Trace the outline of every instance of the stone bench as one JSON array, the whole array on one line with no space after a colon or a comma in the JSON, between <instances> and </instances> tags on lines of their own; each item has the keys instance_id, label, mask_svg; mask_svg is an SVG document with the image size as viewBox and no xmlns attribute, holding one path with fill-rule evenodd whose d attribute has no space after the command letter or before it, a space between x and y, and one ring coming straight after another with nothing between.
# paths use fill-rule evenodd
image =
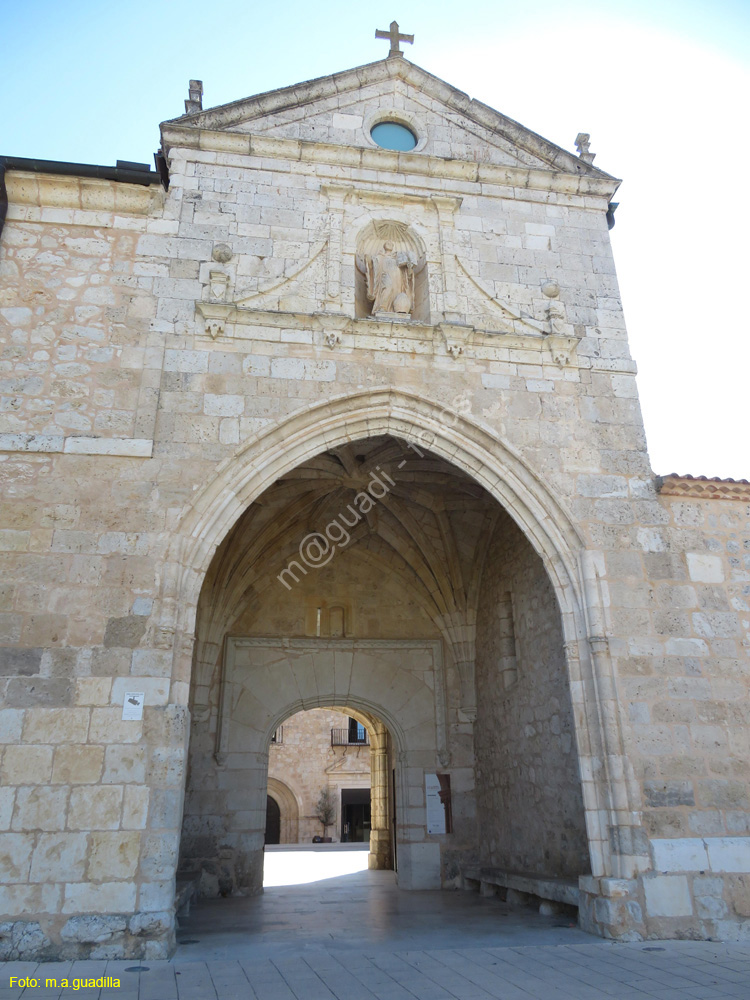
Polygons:
<instances>
[{"instance_id":1,"label":"stone bench","mask_svg":"<svg viewBox=\"0 0 750 1000\"><path fill-rule=\"evenodd\" d=\"M478 889L482 895L490 896L498 894L498 890L503 890L508 903L519 905L527 905L535 899L539 899L541 912L554 913L555 907L543 904L560 904L577 908L579 904L579 891L578 880L574 878L559 878L527 873L512 872L498 868L473 865L461 867L463 887L469 889Z\"/></svg>"}]
</instances>

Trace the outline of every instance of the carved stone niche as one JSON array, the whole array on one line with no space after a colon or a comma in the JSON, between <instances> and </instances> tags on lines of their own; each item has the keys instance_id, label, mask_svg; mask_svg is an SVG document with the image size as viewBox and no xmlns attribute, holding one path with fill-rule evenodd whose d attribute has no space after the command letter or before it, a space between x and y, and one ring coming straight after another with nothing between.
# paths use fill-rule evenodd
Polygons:
<instances>
[{"instance_id":1,"label":"carved stone niche","mask_svg":"<svg viewBox=\"0 0 750 1000\"><path fill-rule=\"evenodd\" d=\"M371 317L384 320L396 319L429 322L429 286L424 247L421 240L407 224L398 221L374 220L360 232L357 244L355 278L355 315L359 318Z\"/></svg>"}]
</instances>

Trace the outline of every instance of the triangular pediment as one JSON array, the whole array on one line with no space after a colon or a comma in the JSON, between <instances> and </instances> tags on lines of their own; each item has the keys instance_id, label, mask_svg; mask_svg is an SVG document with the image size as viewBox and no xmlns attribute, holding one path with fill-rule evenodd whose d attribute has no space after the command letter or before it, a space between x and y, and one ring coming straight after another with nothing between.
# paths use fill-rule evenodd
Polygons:
<instances>
[{"instance_id":1,"label":"triangular pediment","mask_svg":"<svg viewBox=\"0 0 750 1000\"><path fill-rule=\"evenodd\" d=\"M177 118L166 125L250 134L264 137L344 145L349 147L374 148L369 133L372 124L386 116L410 125L419 140L414 152L447 159L485 162L503 166L534 168L606 178L606 173L476 100L403 58L387 58L368 65Z\"/></svg>"}]
</instances>

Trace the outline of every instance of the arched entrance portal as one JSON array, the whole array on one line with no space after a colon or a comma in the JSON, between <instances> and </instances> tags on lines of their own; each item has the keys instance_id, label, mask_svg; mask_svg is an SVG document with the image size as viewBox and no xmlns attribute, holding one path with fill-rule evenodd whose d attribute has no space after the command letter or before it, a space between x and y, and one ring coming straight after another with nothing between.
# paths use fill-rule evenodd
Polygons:
<instances>
[{"instance_id":1,"label":"arched entrance portal","mask_svg":"<svg viewBox=\"0 0 750 1000\"><path fill-rule=\"evenodd\" d=\"M275 843L288 844L297 843L299 836L299 805L297 799L292 790L286 783L276 778L269 777L267 789L267 794L275 803L279 811L279 840ZM266 838L266 843L272 842Z\"/></svg>"},{"instance_id":2,"label":"arched entrance portal","mask_svg":"<svg viewBox=\"0 0 750 1000\"><path fill-rule=\"evenodd\" d=\"M393 802L399 885L408 889L458 884L462 863L472 859L551 876L577 876L590 870L576 735L558 591L544 563L512 518L477 480L432 451L416 448L388 434L333 446L284 473L246 508L215 553L201 590L192 690L193 728L182 854L188 865L212 863L201 851L231 858L236 884L250 891L260 888L269 742L286 717L303 709L337 707L379 719L390 733L393 768L383 767L380 780ZM373 836L373 866L385 867L391 843L390 829Z\"/></svg>"}]
</instances>

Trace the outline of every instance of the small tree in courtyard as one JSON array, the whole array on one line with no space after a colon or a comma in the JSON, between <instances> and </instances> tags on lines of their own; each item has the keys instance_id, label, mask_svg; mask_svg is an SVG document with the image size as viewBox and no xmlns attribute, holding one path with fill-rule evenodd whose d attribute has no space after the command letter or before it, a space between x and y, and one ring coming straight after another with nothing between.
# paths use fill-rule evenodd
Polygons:
<instances>
[{"instance_id":1,"label":"small tree in courtyard","mask_svg":"<svg viewBox=\"0 0 750 1000\"><path fill-rule=\"evenodd\" d=\"M329 788L326 787L321 790L316 807L316 815L318 819L324 827L324 838L327 837L327 828L334 822L335 814L335 802L334 797Z\"/></svg>"}]
</instances>

